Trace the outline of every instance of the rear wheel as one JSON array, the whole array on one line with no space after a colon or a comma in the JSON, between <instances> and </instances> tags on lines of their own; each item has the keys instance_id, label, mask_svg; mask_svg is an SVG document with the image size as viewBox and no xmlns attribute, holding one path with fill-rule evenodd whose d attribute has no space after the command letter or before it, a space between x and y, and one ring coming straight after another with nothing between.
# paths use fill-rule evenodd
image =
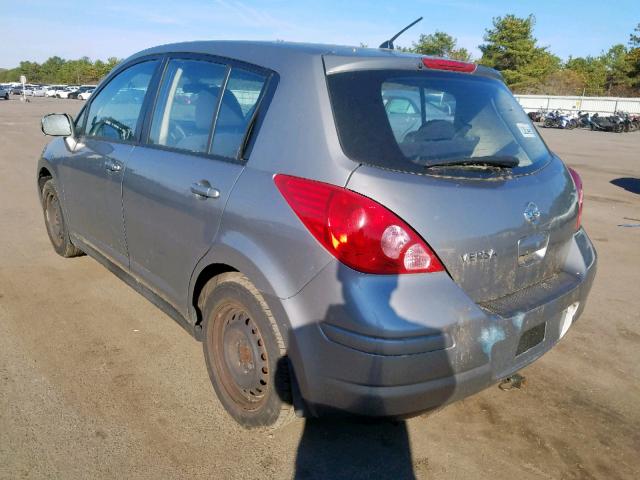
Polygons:
<instances>
[{"instance_id":1,"label":"rear wheel","mask_svg":"<svg viewBox=\"0 0 640 480\"><path fill-rule=\"evenodd\" d=\"M294 411L291 400L290 378L284 342L276 322L261 294L245 276L237 272L223 273L208 282L202 292L199 303L203 312L204 336L203 348L209 376L219 399L229 414L245 428L265 427L278 428L294 418Z\"/></svg>"},{"instance_id":2,"label":"rear wheel","mask_svg":"<svg viewBox=\"0 0 640 480\"><path fill-rule=\"evenodd\" d=\"M70 239L69 234L64 218L56 185L53 179L49 179L45 183L42 190L42 204L46 228L49 238L54 249L58 254L66 258L78 256L84 254L81 250L74 246Z\"/></svg>"}]
</instances>

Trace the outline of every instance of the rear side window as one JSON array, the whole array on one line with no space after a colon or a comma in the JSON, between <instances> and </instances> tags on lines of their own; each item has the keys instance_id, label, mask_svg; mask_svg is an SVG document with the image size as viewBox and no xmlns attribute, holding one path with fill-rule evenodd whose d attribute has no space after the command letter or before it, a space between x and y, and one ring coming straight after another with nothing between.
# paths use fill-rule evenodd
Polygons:
<instances>
[{"instance_id":1,"label":"rear side window","mask_svg":"<svg viewBox=\"0 0 640 480\"><path fill-rule=\"evenodd\" d=\"M222 64L199 60L174 59L169 62L161 87L151 125L149 143L200 153L208 153L210 135L222 86L226 77L228 67Z\"/></svg>"},{"instance_id":2,"label":"rear side window","mask_svg":"<svg viewBox=\"0 0 640 480\"><path fill-rule=\"evenodd\" d=\"M264 88L266 77L260 74L234 67L231 71L223 96L213 138L212 153L225 157L236 158L242 145L247 129L256 109Z\"/></svg>"},{"instance_id":3,"label":"rear side window","mask_svg":"<svg viewBox=\"0 0 640 480\"><path fill-rule=\"evenodd\" d=\"M543 166L550 157L549 151L526 115L503 83L494 79L476 75L437 71L378 70L336 73L328 76L331 102L341 144L347 156L357 161L390 169L420 173L428 166L445 160L486 159L493 157L511 157L517 159L518 165L512 173L528 171Z\"/></svg>"},{"instance_id":4,"label":"rear side window","mask_svg":"<svg viewBox=\"0 0 640 480\"><path fill-rule=\"evenodd\" d=\"M86 135L124 141L131 140L134 136L145 96L149 85L158 63L157 59L133 65L117 75L108 83L92 101L87 116Z\"/></svg>"}]
</instances>

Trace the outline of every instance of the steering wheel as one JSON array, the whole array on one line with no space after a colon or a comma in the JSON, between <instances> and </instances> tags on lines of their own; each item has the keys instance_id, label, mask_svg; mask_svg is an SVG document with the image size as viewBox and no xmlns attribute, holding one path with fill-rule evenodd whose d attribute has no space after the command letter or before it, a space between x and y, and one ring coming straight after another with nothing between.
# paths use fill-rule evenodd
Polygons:
<instances>
[{"instance_id":1,"label":"steering wheel","mask_svg":"<svg viewBox=\"0 0 640 480\"><path fill-rule=\"evenodd\" d=\"M176 146L180 142L187 137L187 135L183 128L176 122L172 122L169 129L167 141L168 145Z\"/></svg>"},{"instance_id":2,"label":"steering wheel","mask_svg":"<svg viewBox=\"0 0 640 480\"><path fill-rule=\"evenodd\" d=\"M115 131L121 141L130 139L133 133L130 127L119 121L111 117L104 117L92 125L89 132L89 136L106 136L104 128L107 127Z\"/></svg>"}]
</instances>

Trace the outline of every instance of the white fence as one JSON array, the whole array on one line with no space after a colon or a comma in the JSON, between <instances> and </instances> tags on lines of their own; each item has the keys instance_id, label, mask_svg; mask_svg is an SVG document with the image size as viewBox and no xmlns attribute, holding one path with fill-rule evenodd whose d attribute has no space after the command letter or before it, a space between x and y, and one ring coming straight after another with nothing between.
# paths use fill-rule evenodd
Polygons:
<instances>
[{"instance_id":1,"label":"white fence","mask_svg":"<svg viewBox=\"0 0 640 480\"><path fill-rule=\"evenodd\" d=\"M523 95L515 95L523 108L527 112L536 111L540 109L552 110L579 111L592 113L609 114L619 111L637 114L640 114L640 98L593 97L567 96Z\"/></svg>"}]
</instances>

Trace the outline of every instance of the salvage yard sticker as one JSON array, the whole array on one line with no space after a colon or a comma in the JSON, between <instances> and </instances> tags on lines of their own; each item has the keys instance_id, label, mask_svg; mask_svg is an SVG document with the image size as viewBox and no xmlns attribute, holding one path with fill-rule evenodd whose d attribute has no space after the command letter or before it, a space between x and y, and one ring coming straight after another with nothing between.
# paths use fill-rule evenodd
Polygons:
<instances>
[{"instance_id":1,"label":"salvage yard sticker","mask_svg":"<svg viewBox=\"0 0 640 480\"><path fill-rule=\"evenodd\" d=\"M535 133L531 125L524 123L517 123L517 126L521 133L523 137L528 138L535 138Z\"/></svg>"}]
</instances>

